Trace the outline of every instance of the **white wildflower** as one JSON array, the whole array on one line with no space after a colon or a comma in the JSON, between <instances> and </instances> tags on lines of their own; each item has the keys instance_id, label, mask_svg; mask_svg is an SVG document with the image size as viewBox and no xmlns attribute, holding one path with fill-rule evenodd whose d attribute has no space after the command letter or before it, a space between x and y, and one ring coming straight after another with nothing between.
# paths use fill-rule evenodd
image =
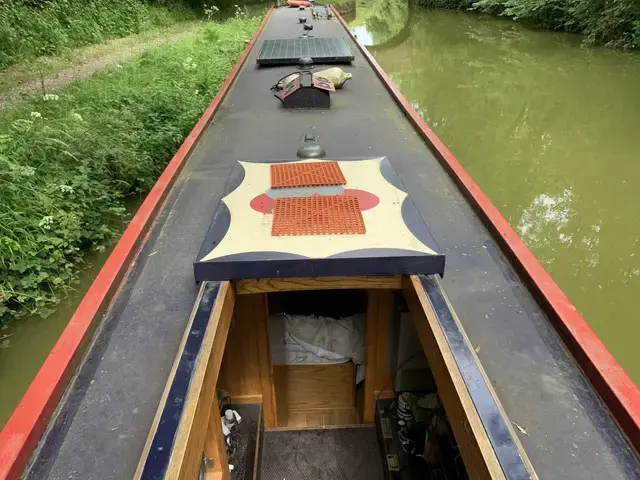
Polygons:
<instances>
[{"instance_id":1,"label":"white wildflower","mask_svg":"<svg viewBox=\"0 0 640 480\"><path fill-rule=\"evenodd\" d=\"M185 70L192 70L196 68L197 66L192 57L187 57L183 63L183 68L184 66Z\"/></svg>"},{"instance_id":2,"label":"white wildflower","mask_svg":"<svg viewBox=\"0 0 640 480\"><path fill-rule=\"evenodd\" d=\"M207 6L205 3L204 8L204 12L208 19L211 20L213 19L215 15L219 12L219 8L215 5Z\"/></svg>"},{"instance_id":3,"label":"white wildflower","mask_svg":"<svg viewBox=\"0 0 640 480\"><path fill-rule=\"evenodd\" d=\"M53 218L52 216L45 216L40 220L39 225L40 227L46 229L50 229L50 225L52 224L54 219Z\"/></svg>"},{"instance_id":4,"label":"white wildflower","mask_svg":"<svg viewBox=\"0 0 640 480\"><path fill-rule=\"evenodd\" d=\"M46 94L43 96L43 100L46 101L55 101L59 100L59 96L55 94Z\"/></svg>"},{"instance_id":5,"label":"white wildflower","mask_svg":"<svg viewBox=\"0 0 640 480\"><path fill-rule=\"evenodd\" d=\"M26 177L30 177L35 175L35 168L30 166L19 165L14 163L9 163L9 167L12 172L16 175Z\"/></svg>"},{"instance_id":6,"label":"white wildflower","mask_svg":"<svg viewBox=\"0 0 640 480\"><path fill-rule=\"evenodd\" d=\"M36 111L32 111L30 115L33 118L37 119L41 119L42 117L41 113Z\"/></svg>"},{"instance_id":7,"label":"white wildflower","mask_svg":"<svg viewBox=\"0 0 640 480\"><path fill-rule=\"evenodd\" d=\"M22 166L17 170L20 175L26 177L30 177L35 175L35 168L30 166Z\"/></svg>"},{"instance_id":8,"label":"white wildflower","mask_svg":"<svg viewBox=\"0 0 640 480\"><path fill-rule=\"evenodd\" d=\"M61 192L66 193L73 193L74 191L73 187L72 187L68 185L59 185L59 188Z\"/></svg>"},{"instance_id":9,"label":"white wildflower","mask_svg":"<svg viewBox=\"0 0 640 480\"><path fill-rule=\"evenodd\" d=\"M78 113L76 112L74 112L71 114L72 118L73 118L78 121L83 121L83 117Z\"/></svg>"}]
</instances>

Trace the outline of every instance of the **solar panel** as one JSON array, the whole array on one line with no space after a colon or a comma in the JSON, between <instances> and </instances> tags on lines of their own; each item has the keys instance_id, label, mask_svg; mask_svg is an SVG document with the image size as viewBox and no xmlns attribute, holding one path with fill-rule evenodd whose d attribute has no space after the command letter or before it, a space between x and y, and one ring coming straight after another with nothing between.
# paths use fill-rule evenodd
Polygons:
<instances>
[{"instance_id":1,"label":"solar panel","mask_svg":"<svg viewBox=\"0 0 640 480\"><path fill-rule=\"evenodd\" d=\"M315 63L339 63L352 62L354 57L350 49L343 38L339 37L329 37L325 38L317 37L309 38L264 40L257 58L258 65L284 65L297 64L300 57L310 57Z\"/></svg>"}]
</instances>

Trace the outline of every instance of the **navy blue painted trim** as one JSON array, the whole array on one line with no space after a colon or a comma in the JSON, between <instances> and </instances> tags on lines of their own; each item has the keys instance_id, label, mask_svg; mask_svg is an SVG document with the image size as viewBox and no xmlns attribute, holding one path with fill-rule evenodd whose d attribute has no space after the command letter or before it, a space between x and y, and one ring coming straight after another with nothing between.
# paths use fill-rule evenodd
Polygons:
<instances>
[{"instance_id":1,"label":"navy blue painted trim","mask_svg":"<svg viewBox=\"0 0 640 480\"><path fill-rule=\"evenodd\" d=\"M227 180L223 194L219 201L214 211L214 215L197 256L196 260L203 258L224 238L230 226L230 213L227 206L223 203L223 198L233 192L243 182L245 175L245 168L237 161L236 161Z\"/></svg>"},{"instance_id":2,"label":"navy blue painted trim","mask_svg":"<svg viewBox=\"0 0 640 480\"><path fill-rule=\"evenodd\" d=\"M439 252L441 251L436 241L419 212L412 201L410 196L407 196L404 200L401 206L401 214L406 226L413 235L420 241L435 252ZM431 272L422 272L425 273L433 273ZM443 272L441 274L442 277Z\"/></svg>"},{"instance_id":3,"label":"navy blue painted trim","mask_svg":"<svg viewBox=\"0 0 640 480\"><path fill-rule=\"evenodd\" d=\"M234 190L238 188L243 181L245 177L246 173L244 168L240 162L236 161L234 165L224 191L223 197L225 197L232 193Z\"/></svg>"},{"instance_id":4,"label":"navy blue painted trim","mask_svg":"<svg viewBox=\"0 0 640 480\"><path fill-rule=\"evenodd\" d=\"M280 278L379 275L443 274L445 265L445 256L441 254L433 255L419 255L414 252L388 249L389 256L363 256L366 250L356 251L360 257L351 258L337 257L314 259L297 258L281 259L281 252L255 252L225 256L211 261L194 263L194 270L196 281L245 279L256 278ZM260 253L262 260L256 258Z\"/></svg>"},{"instance_id":5,"label":"navy blue painted trim","mask_svg":"<svg viewBox=\"0 0 640 480\"><path fill-rule=\"evenodd\" d=\"M398 189L408 194L407 190L400 178L393 167L388 157L384 157L380 163L379 169L381 174L385 180Z\"/></svg>"},{"instance_id":6,"label":"navy blue painted trim","mask_svg":"<svg viewBox=\"0 0 640 480\"><path fill-rule=\"evenodd\" d=\"M471 350L451 310L437 281L432 277L420 275L420 281L436 313L439 322L467 388L504 473L508 480L525 480L531 478L504 418L501 413Z\"/></svg>"},{"instance_id":7,"label":"navy blue painted trim","mask_svg":"<svg viewBox=\"0 0 640 480\"><path fill-rule=\"evenodd\" d=\"M222 199L220 202L215 212L214 217L206 234L199 253L197 259L198 262L207 255L221 242L228 232L231 222L231 215L227 206Z\"/></svg>"},{"instance_id":8,"label":"navy blue painted trim","mask_svg":"<svg viewBox=\"0 0 640 480\"><path fill-rule=\"evenodd\" d=\"M162 480L166 472L189 386L212 310L215 304L220 286L220 282L206 282L203 287L203 293L194 316L185 345L162 412L141 476L142 480Z\"/></svg>"}]
</instances>

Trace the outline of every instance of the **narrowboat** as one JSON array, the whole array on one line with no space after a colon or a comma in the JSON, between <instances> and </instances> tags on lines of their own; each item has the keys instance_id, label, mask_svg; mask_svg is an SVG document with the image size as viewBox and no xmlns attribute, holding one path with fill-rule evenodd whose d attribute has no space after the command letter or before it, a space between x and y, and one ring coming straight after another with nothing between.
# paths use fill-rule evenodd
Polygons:
<instances>
[{"instance_id":1,"label":"narrowboat","mask_svg":"<svg viewBox=\"0 0 640 480\"><path fill-rule=\"evenodd\" d=\"M0 478L53 479L369 479L640 479L640 392L518 236L349 29L336 9L311 2L311 7L271 8L221 89L146 198L0 436Z\"/></svg>"}]
</instances>

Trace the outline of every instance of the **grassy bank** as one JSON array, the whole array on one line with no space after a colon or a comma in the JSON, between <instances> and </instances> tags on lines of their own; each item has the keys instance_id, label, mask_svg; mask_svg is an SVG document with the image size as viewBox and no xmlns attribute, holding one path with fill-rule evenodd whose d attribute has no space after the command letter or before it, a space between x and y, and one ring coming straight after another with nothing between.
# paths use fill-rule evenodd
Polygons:
<instances>
[{"instance_id":1,"label":"grassy bank","mask_svg":"<svg viewBox=\"0 0 640 480\"><path fill-rule=\"evenodd\" d=\"M165 27L154 27L141 33L112 39L103 43L66 50L58 55L44 56L16 63L2 70L0 74L0 97L2 93L29 83L35 81L40 84L44 78L46 88L50 88L48 78L57 75L66 70L76 68L104 58L118 56L119 52L127 53L140 45L153 42L162 43L164 38L168 40L177 35L186 34L200 25L202 19L197 20L181 21Z\"/></svg>"},{"instance_id":2,"label":"grassy bank","mask_svg":"<svg viewBox=\"0 0 640 480\"><path fill-rule=\"evenodd\" d=\"M0 323L20 314L36 312L45 314L65 288L72 287L75 275L82 266L83 249L100 248L110 241L126 220L123 204L126 194L148 190L215 94L259 23L259 18L240 17L221 24L205 24L196 36L183 39L173 44L152 48L130 62L103 71L84 81L78 82L54 94L29 98L25 103L0 111L0 263Z\"/></svg>"},{"instance_id":3,"label":"grassy bank","mask_svg":"<svg viewBox=\"0 0 640 480\"><path fill-rule=\"evenodd\" d=\"M640 48L640 0L472 0L417 0L421 5L434 8L472 9L493 14L506 16L548 29L582 33L588 43L624 48Z\"/></svg>"},{"instance_id":4,"label":"grassy bank","mask_svg":"<svg viewBox=\"0 0 640 480\"><path fill-rule=\"evenodd\" d=\"M168 0L152 2L141 0L1 0L0 5L0 69L18 62L45 55L55 55L69 49L87 45L101 43L108 39L115 38L137 33L156 27L168 26L181 20L194 19L197 15L197 10L189 6L189 2L177 0Z\"/></svg>"}]
</instances>

